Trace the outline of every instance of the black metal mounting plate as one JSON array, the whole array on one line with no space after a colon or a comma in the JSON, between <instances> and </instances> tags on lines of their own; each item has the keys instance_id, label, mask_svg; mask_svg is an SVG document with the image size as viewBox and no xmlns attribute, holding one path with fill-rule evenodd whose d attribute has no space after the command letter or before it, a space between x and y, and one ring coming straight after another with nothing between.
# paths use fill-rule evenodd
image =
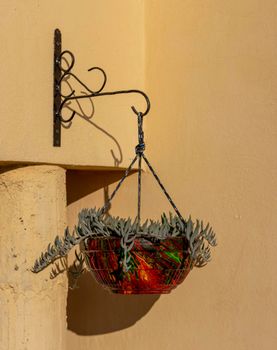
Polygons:
<instances>
[{"instance_id":1,"label":"black metal mounting plate","mask_svg":"<svg viewBox=\"0 0 277 350\"><path fill-rule=\"evenodd\" d=\"M57 147L61 147L61 120L58 113L61 103L60 83L61 75L61 67L60 63L62 42L61 33L59 29L56 29L54 33L54 72L53 97L54 101L53 106L53 146Z\"/></svg>"}]
</instances>

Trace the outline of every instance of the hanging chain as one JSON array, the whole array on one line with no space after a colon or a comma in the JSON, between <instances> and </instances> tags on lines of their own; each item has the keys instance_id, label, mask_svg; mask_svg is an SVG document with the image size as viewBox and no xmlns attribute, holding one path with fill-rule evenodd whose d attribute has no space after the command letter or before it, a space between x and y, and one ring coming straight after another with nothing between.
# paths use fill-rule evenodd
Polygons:
<instances>
[{"instance_id":1,"label":"hanging chain","mask_svg":"<svg viewBox=\"0 0 277 350\"><path fill-rule=\"evenodd\" d=\"M141 217L141 190L142 166L141 168L142 158L143 158L147 165L150 171L158 183L171 205L176 213L183 223L185 223L184 219L177 207L170 196L156 173L147 158L144 154L145 147L143 127L143 114L140 112L137 113L138 119L138 144L135 148L136 155L129 166L126 170L124 175L117 185L115 189L101 210L101 214L104 214L109 206L113 198L119 189L126 178L130 173L135 162L138 160L138 195L137 216L138 222L140 225Z\"/></svg>"},{"instance_id":2,"label":"hanging chain","mask_svg":"<svg viewBox=\"0 0 277 350\"><path fill-rule=\"evenodd\" d=\"M140 112L137 113L138 121L138 143L135 149L136 155L129 166L126 170L124 175L117 185L115 189L110 196L105 204L100 211L101 215L105 213L109 206L112 200L126 178L130 173L133 166L138 159L138 197L137 210L138 230L139 230L141 219L141 193L142 171L142 158L145 161L150 171L158 183L180 220L185 224L185 221L183 217L165 188L147 158L144 154L145 148L143 126L143 114ZM127 272L130 268L129 264L130 258L130 251L133 247L136 236L137 235L132 233L126 237L123 236L121 239L121 246L124 252L122 261L121 262L123 266L123 270Z\"/></svg>"},{"instance_id":3,"label":"hanging chain","mask_svg":"<svg viewBox=\"0 0 277 350\"><path fill-rule=\"evenodd\" d=\"M137 212L138 232L140 227L141 215L141 173L142 171L141 166L143 153L145 149L144 137L143 126L143 114L140 112L137 113L138 121L138 145L135 147L136 157L135 159L138 159L138 195ZM124 235L121 240L121 246L123 249L123 258L121 262L124 270L126 272L131 268L129 263L131 258L130 252L134 244L136 238L136 234L133 234L133 232L129 232L132 234L127 234L125 238Z\"/></svg>"},{"instance_id":4,"label":"hanging chain","mask_svg":"<svg viewBox=\"0 0 277 350\"><path fill-rule=\"evenodd\" d=\"M144 154L142 154L142 156L148 167L156 180L167 198L171 205L182 222L185 224L185 221L183 217L178 209L170 196L161 182L158 176L154 170L150 163Z\"/></svg>"},{"instance_id":5,"label":"hanging chain","mask_svg":"<svg viewBox=\"0 0 277 350\"><path fill-rule=\"evenodd\" d=\"M135 149L137 157L138 157L138 200L137 213L138 225L140 225L141 217L141 172L142 174L141 165L143 153L145 149L144 137L143 126L143 116L141 112L137 113L138 119L138 144Z\"/></svg>"},{"instance_id":6,"label":"hanging chain","mask_svg":"<svg viewBox=\"0 0 277 350\"><path fill-rule=\"evenodd\" d=\"M101 215L105 214L111 203L111 202L115 195L118 191L124 181L131 171L133 166L137 159L137 154L134 159L132 161L129 166L126 170L124 175L119 182L109 198L107 200L103 207L102 207L100 211L100 215Z\"/></svg>"},{"instance_id":7,"label":"hanging chain","mask_svg":"<svg viewBox=\"0 0 277 350\"><path fill-rule=\"evenodd\" d=\"M142 113L138 113L138 139L139 143L136 147L136 154L138 158L138 165L139 163L138 170L139 168L138 175L138 212L137 216L138 218L138 222L140 225L141 215L141 171L142 173L141 166L142 158L143 158L151 172L161 188L170 203L178 216L183 223L185 223L185 221L183 217L175 204L163 185L160 180L150 163L144 154L145 146L144 140L143 123L143 117Z\"/></svg>"}]
</instances>

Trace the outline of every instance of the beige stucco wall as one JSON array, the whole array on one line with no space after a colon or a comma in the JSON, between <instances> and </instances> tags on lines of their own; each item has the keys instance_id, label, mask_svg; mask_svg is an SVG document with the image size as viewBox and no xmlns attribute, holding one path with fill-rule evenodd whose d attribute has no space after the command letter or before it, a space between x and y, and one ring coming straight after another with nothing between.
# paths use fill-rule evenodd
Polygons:
<instances>
[{"instance_id":1,"label":"beige stucco wall","mask_svg":"<svg viewBox=\"0 0 277 350\"><path fill-rule=\"evenodd\" d=\"M97 166L126 165L132 155L129 146L136 134L135 116L129 107L133 104L144 110L145 104L143 98L132 95L126 97L118 96L108 98L102 97L93 100L95 112L93 117L88 121L77 115L70 129L62 129L62 148L52 148L53 120L53 37L55 28L60 28L64 40L61 48L71 50L77 60L73 71L94 90L98 90L102 83L99 74L86 72L91 66L99 66L105 69L108 77L106 91L136 88L142 88L144 76L143 71L144 49L143 45L144 31L142 18L143 10L143 1L114 1L109 0L93 1L89 0L77 1L51 0L44 1L26 0L2 0L0 8L1 43L0 70L2 82L0 89L1 98L0 161L28 161ZM92 111L91 103L83 100L81 104L85 115L90 116ZM78 95L84 90L77 82L74 86ZM72 107L80 111L73 102ZM121 131L124 123L124 133ZM64 93L69 92L65 88Z\"/></svg>"},{"instance_id":2,"label":"beige stucco wall","mask_svg":"<svg viewBox=\"0 0 277 350\"><path fill-rule=\"evenodd\" d=\"M155 348L169 349L169 343L177 349L253 349L276 349L277 308L276 295L277 290L276 255L277 240L275 230L277 223L276 209L277 171L277 104L276 100L277 90L276 40L277 36L277 7L275 1L178 1L169 2L148 1L147 26L147 64L146 68L147 86L155 103L148 127L148 144L149 152L164 180L184 213L211 221L218 235L219 244L214 254L213 262L202 270L193 271L185 283L169 298L163 298L158 304L156 319L162 319L160 328L166 331L154 333L157 340ZM162 208L158 203L158 208L149 207L150 213ZM163 318L165 309L171 316ZM158 143L162 139L163 147Z\"/></svg>"},{"instance_id":3,"label":"beige stucco wall","mask_svg":"<svg viewBox=\"0 0 277 350\"><path fill-rule=\"evenodd\" d=\"M193 271L182 285L169 295L158 297L149 296L131 297L108 295L87 275L81 278L79 289L67 292L67 349L125 350L158 349L194 350L211 349L241 350L276 349L277 305L276 299L277 283L275 263L276 239L276 193L277 183L276 64L277 8L274 0L194 1L129 1L87 1L79 2L51 1L3 2L3 11L9 15L1 17L1 21L9 30L10 40L0 54L7 66L1 65L1 76L9 87L6 99L1 105L2 119L0 157L4 160L35 160L73 164L114 165L109 149L116 147L111 140L94 129L90 131L85 122L78 119L70 130L63 130L62 149L52 149L52 94L52 29L59 26L63 32L65 45L76 53L80 75L86 79L85 68L95 64L105 67L110 74L110 88L143 87L151 96L152 112L145 119L147 154L179 208L185 215L211 222L218 236L219 245L213 253L213 260L207 267ZM129 99L119 98L97 101L97 112L94 120L118 138L123 150L124 166L132 155L136 132L129 109ZM84 207L102 205L105 196L103 187L117 180L118 176L111 172L87 172L86 181L72 177L68 210L68 222L71 227L76 223L78 211ZM143 174L143 217L154 217L171 209L148 172ZM136 176L132 175L113 202L111 213L124 216L135 215L136 203ZM37 135L28 135L24 125L31 124ZM17 143L11 133L17 126L24 132L16 134ZM18 62L25 62L24 74L20 73ZM14 83L24 87L20 98ZM89 195L86 184L89 180L94 184ZM29 64L29 57L42 65ZM32 83L38 80L42 83L34 89ZM18 55L13 55L18 44L21 48ZM25 86L32 88L31 98ZM51 9L54 2L58 7L58 11ZM114 184L106 190L111 194ZM17 96L15 104L12 96Z\"/></svg>"},{"instance_id":4,"label":"beige stucco wall","mask_svg":"<svg viewBox=\"0 0 277 350\"><path fill-rule=\"evenodd\" d=\"M69 350L80 346L84 349L189 349L193 350L210 349L242 350L251 349L276 349L277 305L276 301L277 283L275 263L276 259L276 196L277 180L276 67L277 8L274 1L170 1L150 1L145 1L146 7L146 84L145 88L152 98L152 113L145 119L147 147L146 151L167 188L184 214L211 221L218 235L219 245L213 253L213 260L205 269L194 270L183 284L170 295L162 296L157 300L132 297L132 301L100 293L94 282L82 281L79 292L69 294L68 313L84 326L79 328L71 321L68 337ZM162 211L170 209L150 175L146 173L143 177L143 217L158 216ZM134 215L136 179L134 174L127 182L113 202L112 213L123 215ZM103 204L103 190L69 205L69 221L74 222L79 209L88 205ZM83 296L90 300L85 307L80 306L83 317L76 316L78 301Z\"/></svg>"}]
</instances>

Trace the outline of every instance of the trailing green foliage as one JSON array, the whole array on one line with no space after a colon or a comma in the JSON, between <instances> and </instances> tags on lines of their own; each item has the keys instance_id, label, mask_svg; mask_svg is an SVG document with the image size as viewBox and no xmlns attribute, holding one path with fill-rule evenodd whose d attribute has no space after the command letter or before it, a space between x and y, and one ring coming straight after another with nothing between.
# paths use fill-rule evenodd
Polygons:
<instances>
[{"instance_id":1,"label":"trailing green foliage","mask_svg":"<svg viewBox=\"0 0 277 350\"><path fill-rule=\"evenodd\" d=\"M72 247L80 243L90 237L121 237L121 245L124 250L124 259L123 264L127 269L130 257L127 255L133 246L135 237L143 237L152 238L157 241L172 237L183 236L188 240L191 260L191 266L202 267L211 259L210 246L214 246L217 244L215 234L208 223L205 227L202 221L196 220L196 224L192 222L191 217L187 220L183 221L177 216L170 213L168 217L163 213L160 221L146 220L143 224L139 224L137 218L132 222L131 218L125 219L119 217L103 216L102 211L95 209L83 209L79 214L79 221L72 234L66 229L63 239L57 236L53 245L49 245L46 251L36 261L33 268L33 272L39 272L57 259L66 256Z\"/></svg>"}]
</instances>

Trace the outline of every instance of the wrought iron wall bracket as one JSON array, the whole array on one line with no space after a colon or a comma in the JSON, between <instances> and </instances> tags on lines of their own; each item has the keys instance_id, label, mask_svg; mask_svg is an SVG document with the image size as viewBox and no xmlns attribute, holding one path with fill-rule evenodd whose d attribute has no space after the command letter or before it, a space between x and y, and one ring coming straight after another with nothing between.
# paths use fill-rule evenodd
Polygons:
<instances>
[{"instance_id":1,"label":"wrought iron wall bracket","mask_svg":"<svg viewBox=\"0 0 277 350\"><path fill-rule=\"evenodd\" d=\"M103 82L100 88L96 91L92 90L85 84L72 72L75 62L75 58L72 52L68 50L62 51L62 41L60 29L56 29L54 35L54 81L53 126L53 144L56 148L61 146L61 125L64 124L70 123L76 115L76 111L72 110L71 116L67 118L63 118L62 113L63 110L70 101L96 97L123 94L131 94L135 93L143 96L146 103L146 108L144 112L139 111L133 106L131 106L132 111L138 116L144 116L150 111L150 101L147 95L142 91L136 89L126 90L120 90L107 92L103 91L107 81L107 76L104 70L99 67L92 67L88 69L89 72L97 70L103 74ZM70 77L73 77L80 85L86 89L86 93L83 95L76 95L75 90L73 90L67 95L62 95L62 82ZM67 67L62 67L63 59L66 66Z\"/></svg>"}]
</instances>

